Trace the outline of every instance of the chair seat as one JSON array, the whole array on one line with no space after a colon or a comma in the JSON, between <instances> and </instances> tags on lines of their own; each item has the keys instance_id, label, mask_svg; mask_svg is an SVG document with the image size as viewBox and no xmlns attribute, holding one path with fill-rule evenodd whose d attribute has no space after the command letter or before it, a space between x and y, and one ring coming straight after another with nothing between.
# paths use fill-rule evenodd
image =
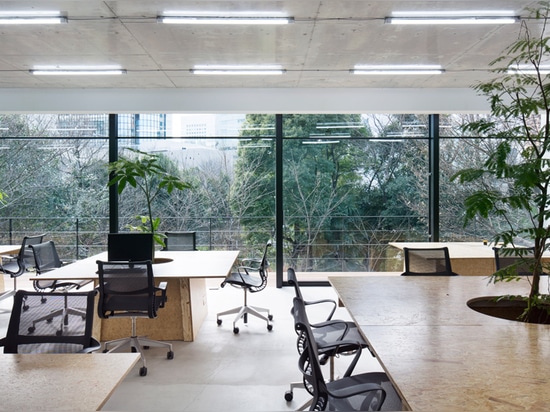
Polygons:
<instances>
[{"instance_id":1,"label":"chair seat","mask_svg":"<svg viewBox=\"0 0 550 412\"><path fill-rule=\"evenodd\" d=\"M11 276L12 277L18 276L22 274L22 272L19 265L17 261L15 260L7 261L4 257L1 268L3 272Z\"/></svg>"},{"instance_id":2,"label":"chair seat","mask_svg":"<svg viewBox=\"0 0 550 412\"><path fill-rule=\"evenodd\" d=\"M225 279L222 284L222 288L225 284L229 284L242 287L258 287L262 285L262 279L256 276L252 276L244 272L234 272L229 275Z\"/></svg>"},{"instance_id":3,"label":"chair seat","mask_svg":"<svg viewBox=\"0 0 550 412\"><path fill-rule=\"evenodd\" d=\"M381 386L386 391L386 396L380 410L395 411L402 409L402 402L386 374L382 372L368 372L343 378L333 381L327 383L327 388L332 395L342 396L346 399L340 399L333 396L329 395L326 410L346 411L347 410L378 410L377 399L371 394L363 394L355 399L351 394L355 392L363 392L369 385L376 384Z\"/></svg>"},{"instance_id":4,"label":"chair seat","mask_svg":"<svg viewBox=\"0 0 550 412\"><path fill-rule=\"evenodd\" d=\"M319 352L323 353L323 347L333 344L339 341L351 341L360 343L363 348L367 347L367 344L359 332L355 323L350 321L338 321L336 322L324 322L328 324L314 325L312 331L319 348ZM342 346L338 348L338 353L354 350L357 346L353 345L353 347Z\"/></svg>"}]
</instances>

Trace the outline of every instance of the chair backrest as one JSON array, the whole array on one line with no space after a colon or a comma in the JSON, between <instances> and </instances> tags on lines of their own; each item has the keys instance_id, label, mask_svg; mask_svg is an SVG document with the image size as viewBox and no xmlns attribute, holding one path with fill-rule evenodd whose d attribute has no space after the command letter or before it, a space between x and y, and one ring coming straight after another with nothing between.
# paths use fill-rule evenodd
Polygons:
<instances>
[{"instance_id":1,"label":"chair backrest","mask_svg":"<svg viewBox=\"0 0 550 412\"><path fill-rule=\"evenodd\" d=\"M162 250L173 251L192 251L196 250L196 232L165 232L165 240L164 238L165 246Z\"/></svg>"},{"instance_id":2,"label":"chair backrest","mask_svg":"<svg viewBox=\"0 0 550 412\"><path fill-rule=\"evenodd\" d=\"M253 292L257 292L263 290L267 285L268 280L268 276L269 270L268 272L269 263L267 258L268 250L272 245L272 240L270 239L266 243L263 255L260 261L257 269L260 277L262 281L259 286L252 286L247 289Z\"/></svg>"},{"instance_id":3,"label":"chair backrest","mask_svg":"<svg viewBox=\"0 0 550 412\"><path fill-rule=\"evenodd\" d=\"M305 347L299 358L299 367L303 376L304 387L313 397L310 410L316 410L320 411L325 410L328 406L330 396L322 370L320 362L320 353L314 337L312 329L308 319L304 301L296 296L293 300L292 314L295 322L295 329L303 333ZM381 388L376 390L371 391L364 403L377 410L382 406L386 397L386 391ZM345 375L348 376L355 366L358 356L355 356ZM355 409L358 410L368 410L366 409Z\"/></svg>"},{"instance_id":4,"label":"chair backrest","mask_svg":"<svg viewBox=\"0 0 550 412\"><path fill-rule=\"evenodd\" d=\"M21 263L22 269L24 271L27 269L35 267L35 263L34 254L30 246L42 243L44 238L45 234L39 234L41 235L29 236L25 236L22 241L21 247L19 252L18 259Z\"/></svg>"},{"instance_id":5,"label":"chair backrest","mask_svg":"<svg viewBox=\"0 0 550 412\"><path fill-rule=\"evenodd\" d=\"M48 241L41 243L30 245L31 250L32 248L35 264L36 272L38 275L61 267L62 263L58 255L54 241ZM33 285L36 291L43 291L47 289L55 289L56 281L54 280L34 280Z\"/></svg>"},{"instance_id":6,"label":"chair backrest","mask_svg":"<svg viewBox=\"0 0 550 412\"><path fill-rule=\"evenodd\" d=\"M99 318L118 317L142 317L155 318L159 307L164 306L164 301L157 296L154 281L152 262L148 261L124 262L113 262L97 261L99 282L98 287L99 294L98 313Z\"/></svg>"},{"instance_id":7,"label":"chair backrest","mask_svg":"<svg viewBox=\"0 0 550 412\"><path fill-rule=\"evenodd\" d=\"M457 274L452 271L448 247L430 248L404 248L404 249L405 269L404 276L411 275L444 276L453 276Z\"/></svg>"},{"instance_id":8,"label":"chair backrest","mask_svg":"<svg viewBox=\"0 0 550 412\"><path fill-rule=\"evenodd\" d=\"M4 353L75 353L100 349L100 345L92 336L94 312L94 298L96 291L64 293L56 292L51 293L44 299L44 294L39 292L18 290L15 295L6 337L0 341L0 345L4 346ZM76 307L86 312L85 316L77 315L70 317L70 321L61 327L61 322L33 322L37 319L43 318L50 313L61 311L67 307Z\"/></svg>"},{"instance_id":9,"label":"chair backrest","mask_svg":"<svg viewBox=\"0 0 550 412\"><path fill-rule=\"evenodd\" d=\"M287 271L287 279L289 284L294 287L295 293L295 297L302 299L304 299L303 298L299 284L296 276L295 271L293 268L288 268Z\"/></svg>"},{"instance_id":10,"label":"chair backrest","mask_svg":"<svg viewBox=\"0 0 550 412\"><path fill-rule=\"evenodd\" d=\"M503 247L502 248L494 247L495 266L497 271L507 268L511 268L519 276L528 276L533 274L534 247L523 248Z\"/></svg>"}]
</instances>

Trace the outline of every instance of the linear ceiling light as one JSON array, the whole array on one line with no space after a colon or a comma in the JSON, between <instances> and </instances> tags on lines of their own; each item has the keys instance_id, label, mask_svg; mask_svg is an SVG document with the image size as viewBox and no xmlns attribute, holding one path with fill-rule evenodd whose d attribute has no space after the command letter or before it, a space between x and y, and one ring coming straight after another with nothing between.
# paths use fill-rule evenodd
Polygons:
<instances>
[{"instance_id":1,"label":"linear ceiling light","mask_svg":"<svg viewBox=\"0 0 550 412\"><path fill-rule=\"evenodd\" d=\"M285 71L280 65L235 65L197 65L190 71L194 74L201 75L280 75L285 73Z\"/></svg>"},{"instance_id":2,"label":"linear ceiling light","mask_svg":"<svg viewBox=\"0 0 550 412\"><path fill-rule=\"evenodd\" d=\"M29 72L34 75L58 75L62 76L75 75L117 75L126 74L126 70L120 69L33 69Z\"/></svg>"},{"instance_id":3,"label":"linear ceiling light","mask_svg":"<svg viewBox=\"0 0 550 412\"><path fill-rule=\"evenodd\" d=\"M62 15L62 13L58 11L30 12L25 11L16 11L12 12L0 12L0 24L22 25L23 24L56 24L67 23L68 21L67 17Z\"/></svg>"},{"instance_id":4,"label":"linear ceiling light","mask_svg":"<svg viewBox=\"0 0 550 412\"><path fill-rule=\"evenodd\" d=\"M550 66L546 65L544 66L539 66L538 71L531 65L521 65L519 66L509 66L507 72L508 74L529 75L538 75L536 74L546 75L550 74Z\"/></svg>"},{"instance_id":5,"label":"linear ceiling light","mask_svg":"<svg viewBox=\"0 0 550 412\"><path fill-rule=\"evenodd\" d=\"M204 13L176 11L165 11L163 15L157 16L158 23L175 24L219 24L254 25L282 25L291 23L295 20L278 12L270 12L260 13L256 12L216 13Z\"/></svg>"},{"instance_id":6,"label":"linear ceiling light","mask_svg":"<svg viewBox=\"0 0 550 412\"><path fill-rule=\"evenodd\" d=\"M443 73L444 71L441 66L437 65L356 65L353 70L349 71L353 74L362 75L434 75Z\"/></svg>"},{"instance_id":7,"label":"linear ceiling light","mask_svg":"<svg viewBox=\"0 0 550 412\"><path fill-rule=\"evenodd\" d=\"M443 24L465 25L494 24L513 24L520 21L520 17L515 15L513 11L496 10L494 11L459 11L445 12L441 11L429 12L393 12L391 17L385 17L385 23L390 24L415 25L432 24L430 25Z\"/></svg>"}]
</instances>

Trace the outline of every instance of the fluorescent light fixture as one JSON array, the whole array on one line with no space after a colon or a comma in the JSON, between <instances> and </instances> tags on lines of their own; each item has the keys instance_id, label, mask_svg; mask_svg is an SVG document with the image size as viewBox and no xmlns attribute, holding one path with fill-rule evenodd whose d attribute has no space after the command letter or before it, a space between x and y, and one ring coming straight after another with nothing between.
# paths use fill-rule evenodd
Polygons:
<instances>
[{"instance_id":1,"label":"fluorescent light fixture","mask_svg":"<svg viewBox=\"0 0 550 412\"><path fill-rule=\"evenodd\" d=\"M532 65L520 65L518 66L512 66L508 67L507 74L529 75L535 75L538 73ZM543 66L539 66L538 74L539 73L543 75L547 75L550 74L550 65Z\"/></svg>"},{"instance_id":2,"label":"fluorescent light fixture","mask_svg":"<svg viewBox=\"0 0 550 412\"><path fill-rule=\"evenodd\" d=\"M351 72L352 74L365 75L434 75L443 73L444 71L441 66L437 65L356 65Z\"/></svg>"},{"instance_id":3,"label":"fluorescent light fixture","mask_svg":"<svg viewBox=\"0 0 550 412\"><path fill-rule=\"evenodd\" d=\"M0 24L20 25L23 24L56 24L67 23L68 21L67 17L62 15L61 11L16 11L8 12L4 11L0 13Z\"/></svg>"},{"instance_id":4,"label":"fluorescent light fixture","mask_svg":"<svg viewBox=\"0 0 550 412\"><path fill-rule=\"evenodd\" d=\"M59 75L63 76L72 75L117 75L126 74L126 70L118 68L108 67L51 67L48 66L44 67L37 67L30 70L30 73L34 75Z\"/></svg>"},{"instance_id":5,"label":"fluorescent light fixture","mask_svg":"<svg viewBox=\"0 0 550 412\"><path fill-rule=\"evenodd\" d=\"M182 11L166 11L161 15L156 17L159 23L172 24L215 24L258 25L283 25L291 23L295 20L291 17L289 17L280 12L224 12L204 12Z\"/></svg>"},{"instance_id":6,"label":"fluorescent light fixture","mask_svg":"<svg viewBox=\"0 0 550 412\"><path fill-rule=\"evenodd\" d=\"M459 24L463 25L496 24L513 24L520 21L520 17L515 15L513 11L503 10L471 10L467 11L429 11L393 12L391 17L385 17L385 23L390 24L415 25L429 24L433 25L438 24Z\"/></svg>"},{"instance_id":7,"label":"fluorescent light fixture","mask_svg":"<svg viewBox=\"0 0 550 412\"><path fill-rule=\"evenodd\" d=\"M285 70L279 65L197 65L190 71L194 74L201 75L280 75L285 73Z\"/></svg>"}]
</instances>

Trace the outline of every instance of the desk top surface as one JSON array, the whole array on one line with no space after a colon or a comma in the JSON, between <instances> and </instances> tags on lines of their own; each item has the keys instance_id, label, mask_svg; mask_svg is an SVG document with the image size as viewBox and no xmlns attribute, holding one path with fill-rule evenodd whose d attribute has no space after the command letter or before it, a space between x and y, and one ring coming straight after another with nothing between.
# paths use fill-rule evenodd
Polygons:
<instances>
[{"instance_id":1,"label":"desk top surface","mask_svg":"<svg viewBox=\"0 0 550 412\"><path fill-rule=\"evenodd\" d=\"M14 411L19 410L42 410L46 411L73 410L91 411L99 410L109 398L115 389L137 362L140 354L134 353L113 353L106 354L0 354L0 385L2 392L0 408L4 410Z\"/></svg>"},{"instance_id":2,"label":"desk top surface","mask_svg":"<svg viewBox=\"0 0 550 412\"><path fill-rule=\"evenodd\" d=\"M240 251L159 251L155 253L155 258L167 258L172 260L168 262L155 264L153 266L153 271L156 278L223 278L229 273L235 262ZM107 260L107 252L102 253L83 259L46 273L32 279L50 280L71 279L76 280L97 278L97 260Z\"/></svg>"},{"instance_id":3,"label":"desk top surface","mask_svg":"<svg viewBox=\"0 0 550 412\"><path fill-rule=\"evenodd\" d=\"M358 325L409 408L413 410L510 410L517 409L550 410L550 393L547 389L550 379L547 366L550 362L550 326L530 324L504 320L480 314L467 307L466 302L473 297L492 296L509 293L528 293L527 284L510 283L488 284L486 278L459 276L454 277L398 277L328 278L341 299Z\"/></svg>"},{"instance_id":4,"label":"desk top surface","mask_svg":"<svg viewBox=\"0 0 550 412\"><path fill-rule=\"evenodd\" d=\"M401 250L405 247L410 248L431 248L448 247L450 258L485 258L494 259L494 252L491 245L485 245L481 242L391 242L388 244Z\"/></svg>"},{"instance_id":5,"label":"desk top surface","mask_svg":"<svg viewBox=\"0 0 550 412\"><path fill-rule=\"evenodd\" d=\"M0 255L5 254L16 254L19 252L20 246L21 245L0 245Z\"/></svg>"}]
</instances>

